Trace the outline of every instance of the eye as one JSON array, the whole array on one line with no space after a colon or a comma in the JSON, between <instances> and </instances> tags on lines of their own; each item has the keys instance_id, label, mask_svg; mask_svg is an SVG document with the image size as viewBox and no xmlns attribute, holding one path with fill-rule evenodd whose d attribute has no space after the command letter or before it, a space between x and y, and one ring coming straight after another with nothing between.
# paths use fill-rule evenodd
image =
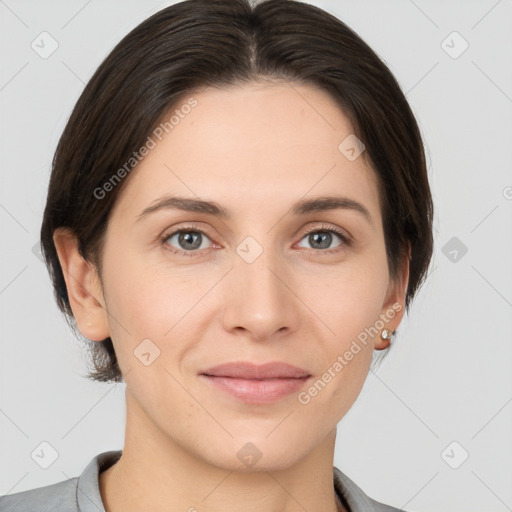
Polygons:
<instances>
[{"instance_id":1,"label":"eye","mask_svg":"<svg viewBox=\"0 0 512 512\"><path fill-rule=\"evenodd\" d=\"M209 240L208 236L201 230L194 226L187 226L164 236L162 241L167 247L170 250L174 253L181 254L188 256L192 256L197 255L197 251L207 249L211 245L205 242L205 238Z\"/></svg>"},{"instance_id":2,"label":"eye","mask_svg":"<svg viewBox=\"0 0 512 512\"><path fill-rule=\"evenodd\" d=\"M351 245L351 241L349 237L345 235L338 229L331 226L323 226L320 228L316 227L311 229L306 232L303 238L307 240L311 245L313 250L318 251L323 254L328 254L340 252L346 247ZM333 240L333 234L341 240L341 243L333 249L326 250L331 244Z\"/></svg>"}]
</instances>

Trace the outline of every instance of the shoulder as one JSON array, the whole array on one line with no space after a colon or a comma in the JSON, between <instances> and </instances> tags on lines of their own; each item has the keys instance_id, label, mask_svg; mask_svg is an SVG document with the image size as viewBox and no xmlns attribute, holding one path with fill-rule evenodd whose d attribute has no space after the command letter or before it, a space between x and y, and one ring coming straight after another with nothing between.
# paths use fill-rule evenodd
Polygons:
<instances>
[{"instance_id":1,"label":"shoulder","mask_svg":"<svg viewBox=\"0 0 512 512\"><path fill-rule=\"evenodd\" d=\"M350 512L406 512L401 509L396 508L376 501L371 498L349 478L337 468L334 466L334 483L336 491L344 503L348 508Z\"/></svg>"},{"instance_id":2,"label":"shoulder","mask_svg":"<svg viewBox=\"0 0 512 512\"><path fill-rule=\"evenodd\" d=\"M0 510L3 512L28 512L34 510L41 512L76 512L78 509L76 495L78 478L76 477L67 480L46 486L12 494L0 496Z\"/></svg>"},{"instance_id":3,"label":"shoulder","mask_svg":"<svg viewBox=\"0 0 512 512\"><path fill-rule=\"evenodd\" d=\"M118 450L100 453L91 460L80 476L46 486L11 494L0 496L0 512L6 512L63 512L104 512L104 509L99 488L99 473L108 468L120 458L122 451Z\"/></svg>"}]
</instances>

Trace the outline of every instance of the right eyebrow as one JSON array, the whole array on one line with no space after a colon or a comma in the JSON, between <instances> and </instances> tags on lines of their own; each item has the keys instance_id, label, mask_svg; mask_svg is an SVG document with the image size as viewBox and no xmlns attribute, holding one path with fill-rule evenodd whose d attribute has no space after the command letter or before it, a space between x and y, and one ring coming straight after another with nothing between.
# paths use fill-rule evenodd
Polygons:
<instances>
[{"instance_id":1,"label":"right eyebrow","mask_svg":"<svg viewBox=\"0 0 512 512\"><path fill-rule=\"evenodd\" d=\"M203 213L226 219L231 219L232 217L228 211L216 203L211 201L206 201L197 199L173 196L164 196L143 210L137 217L137 221L156 211L163 209L176 209L190 212Z\"/></svg>"}]
</instances>

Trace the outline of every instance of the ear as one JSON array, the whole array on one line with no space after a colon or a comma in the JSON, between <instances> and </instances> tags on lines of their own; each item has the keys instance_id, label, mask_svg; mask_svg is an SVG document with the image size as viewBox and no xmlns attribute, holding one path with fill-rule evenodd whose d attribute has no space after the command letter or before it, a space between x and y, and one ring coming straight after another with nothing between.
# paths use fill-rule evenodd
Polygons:
<instances>
[{"instance_id":1,"label":"ear","mask_svg":"<svg viewBox=\"0 0 512 512\"><path fill-rule=\"evenodd\" d=\"M396 280L390 280L385 300L381 312L380 317L385 325L380 331L381 331L375 338L374 349L381 350L388 348L390 344L390 340L381 338L382 331L386 329L392 332L397 329L405 313L405 301L409 279L409 271L411 255L411 246L409 243L408 250L408 255L404 257L401 263L401 272L399 276Z\"/></svg>"},{"instance_id":2,"label":"ear","mask_svg":"<svg viewBox=\"0 0 512 512\"><path fill-rule=\"evenodd\" d=\"M110 336L108 327L107 316L101 283L95 266L85 260L81 255L78 249L78 240L72 231L67 228L58 228L54 233L53 238L64 277L70 304L77 326L82 335L92 341L101 341Z\"/></svg>"}]
</instances>

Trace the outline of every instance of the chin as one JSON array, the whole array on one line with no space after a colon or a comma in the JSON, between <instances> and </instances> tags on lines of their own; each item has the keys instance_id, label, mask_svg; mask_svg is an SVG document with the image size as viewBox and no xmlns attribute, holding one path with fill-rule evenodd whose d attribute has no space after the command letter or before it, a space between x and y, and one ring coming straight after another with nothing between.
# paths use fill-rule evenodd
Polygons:
<instances>
[{"instance_id":1,"label":"chin","mask_svg":"<svg viewBox=\"0 0 512 512\"><path fill-rule=\"evenodd\" d=\"M285 470L302 460L314 447L313 440L308 440L301 434L295 439L284 430L279 436L275 432L268 437L268 430L260 436L237 436L227 439L227 435L223 442L218 439L210 444L206 443L205 450L196 454L209 464L221 469L241 473L249 473Z\"/></svg>"}]
</instances>

